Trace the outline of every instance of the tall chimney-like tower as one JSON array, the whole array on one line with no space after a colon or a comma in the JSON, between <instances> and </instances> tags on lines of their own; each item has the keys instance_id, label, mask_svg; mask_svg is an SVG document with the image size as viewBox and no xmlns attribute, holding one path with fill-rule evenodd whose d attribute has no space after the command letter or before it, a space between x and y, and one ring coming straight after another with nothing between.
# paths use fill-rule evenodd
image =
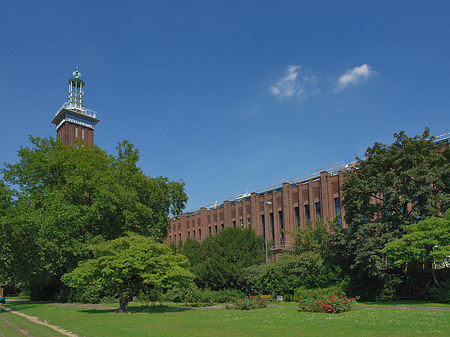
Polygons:
<instances>
[{"instance_id":1,"label":"tall chimney-like tower","mask_svg":"<svg viewBox=\"0 0 450 337\"><path fill-rule=\"evenodd\" d=\"M100 120L96 118L96 112L85 108L84 105L84 88L85 84L77 67L73 73L73 77L69 79L69 93L68 102L64 103L51 122L56 125L57 139L63 141L65 145L71 146L75 146L75 140L80 140L90 145L94 145L94 134L95 126Z\"/></svg>"}]
</instances>

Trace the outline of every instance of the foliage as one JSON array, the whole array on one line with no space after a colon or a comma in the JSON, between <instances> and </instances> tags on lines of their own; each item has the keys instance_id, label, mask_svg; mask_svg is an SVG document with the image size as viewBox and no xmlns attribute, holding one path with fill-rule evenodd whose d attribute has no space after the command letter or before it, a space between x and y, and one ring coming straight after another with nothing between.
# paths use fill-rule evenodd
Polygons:
<instances>
[{"instance_id":1,"label":"foliage","mask_svg":"<svg viewBox=\"0 0 450 337\"><path fill-rule=\"evenodd\" d=\"M118 294L120 303L119 312L124 312L126 305L130 299L141 291L148 294L155 288L166 289L175 286L184 286L190 283L194 276L188 271L189 263L183 255L174 255L166 244L156 243L154 239L144 237L131 233L127 236L92 246L93 258L79 263L78 267L62 277L62 281L67 285L74 288L81 289L90 286L100 285L107 290Z\"/></svg>"},{"instance_id":2,"label":"foliage","mask_svg":"<svg viewBox=\"0 0 450 337\"><path fill-rule=\"evenodd\" d=\"M424 267L432 274L433 280L437 286L440 286L435 271L437 265L447 263L450 256L450 210L448 210L444 217L430 217L416 224L412 224L405 227L406 234L402 235L401 239L387 243L383 252L387 253L387 257L393 261L394 265L403 267L409 263L414 262L423 263Z\"/></svg>"},{"instance_id":3,"label":"foliage","mask_svg":"<svg viewBox=\"0 0 450 337\"><path fill-rule=\"evenodd\" d=\"M194 285L192 285L185 289L183 296L184 301L185 305L191 307L206 306L210 306L214 304L214 295L212 291L208 290L204 290L200 289Z\"/></svg>"},{"instance_id":4,"label":"foliage","mask_svg":"<svg viewBox=\"0 0 450 337\"><path fill-rule=\"evenodd\" d=\"M325 264L323 259L319 254L311 252L305 252L299 257L288 255L283 256L275 262L262 265L252 266L246 270L246 291L252 295L263 294L282 295L287 300L292 300L295 290L303 286L308 288L325 287L338 282L341 278L340 268L336 267L331 267Z\"/></svg>"},{"instance_id":5,"label":"foliage","mask_svg":"<svg viewBox=\"0 0 450 337\"><path fill-rule=\"evenodd\" d=\"M309 289L305 287L298 288L295 292L294 295L294 300L297 301L301 300L305 300L308 298L317 298L324 294L332 294L341 293L343 290L341 285L337 285L332 287L324 288L313 288Z\"/></svg>"},{"instance_id":6,"label":"foliage","mask_svg":"<svg viewBox=\"0 0 450 337\"><path fill-rule=\"evenodd\" d=\"M341 313L349 311L354 303L355 298L348 298L342 291L338 296L333 293L328 293L322 294L316 297L308 298L303 300L299 300L299 306L301 311L308 312L336 313Z\"/></svg>"},{"instance_id":7,"label":"foliage","mask_svg":"<svg viewBox=\"0 0 450 337\"><path fill-rule=\"evenodd\" d=\"M450 177L448 173L450 168L450 150L442 144L436 144L430 136L427 128L421 136L407 137L403 131L394 135L395 141L392 145L387 146L378 142L366 150L364 158L357 158L357 169L348 174L343 187L345 212L347 222L352 233L356 232L360 225L376 221L386 225L386 229L401 235L404 225L414 223L419 219L423 219L430 216L436 216L450 207Z\"/></svg>"},{"instance_id":8,"label":"foliage","mask_svg":"<svg viewBox=\"0 0 450 337\"><path fill-rule=\"evenodd\" d=\"M450 305L450 280L446 280L448 281L443 281L438 287L436 284L432 284L428 289L428 299L431 300L441 303L449 303Z\"/></svg>"},{"instance_id":9,"label":"foliage","mask_svg":"<svg viewBox=\"0 0 450 337\"><path fill-rule=\"evenodd\" d=\"M226 289L238 289L242 287L244 270L249 266L260 263L264 260L264 241L262 237L258 236L249 228L244 229L228 227L224 229L216 236L208 236L201 244L194 240L187 240L184 244L183 249L183 253L189 260L192 266L191 270L196 277L195 281L198 286L202 288L208 288L213 290Z\"/></svg>"},{"instance_id":10,"label":"foliage","mask_svg":"<svg viewBox=\"0 0 450 337\"><path fill-rule=\"evenodd\" d=\"M227 309L245 310L258 309L267 307L267 301L253 296L246 296L242 298L233 298L233 302L225 307Z\"/></svg>"},{"instance_id":11,"label":"foliage","mask_svg":"<svg viewBox=\"0 0 450 337\"><path fill-rule=\"evenodd\" d=\"M364 158L357 158L357 168L347 174L343 187L345 216L348 227L344 246L346 251L343 255L346 260L341 265L351 276L353 289L366 298L375 297L386 290L382 290L386 284L398 284L403 278L400 270L388 270L388 264L383 250L386 243L399 239L405 232L405 227L425 218L443 213L450 205L450 150L442 144L435 144L427 128L421 136L407 137L403 131L394 135L395 142L388 146L377 142L366 150Z\"/></svg>"},{"instance_id":12,"label":"foliage","mask_svg":"<svg viewBox=\"0 0 450 337\"><path fill-rule=\"evenodd\" d=\"M27 284L32 288L44 293L59 289L61 275L75 267L78 261L87 257L89 253L88 245L117 238L129 231L148 236L152 236L161 241L165 238L169 222L168 213L178 214L183 207L187 198L183 191L184 183L171 181L163 177L151 178L145 175L137 165L139 158L138 152L127 140L118 145L116 156L109 155L97 146L84 146L80 143L78 147L69 147L52 139L30 138L32 146L21 148L18 152L19 161L15 164L7 164L2 171L5 183L16 188L12 192L13 198L7 198L12 204L8 211L8 216L1 219L2 233L9 238L0 248L0 274L6 274L10 280ZM0 183L0 202L5 202L5 187Z\"/></svg>"}]
</instances>

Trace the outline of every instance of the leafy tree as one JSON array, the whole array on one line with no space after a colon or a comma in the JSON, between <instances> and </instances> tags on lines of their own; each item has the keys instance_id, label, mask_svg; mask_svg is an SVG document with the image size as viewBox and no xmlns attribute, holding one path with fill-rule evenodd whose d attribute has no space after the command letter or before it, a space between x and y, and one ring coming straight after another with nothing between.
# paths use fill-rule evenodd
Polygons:
<instances>
[{"instance_id":1,"label":"leafy tree","mask_svg":"<svg viewBox=\"0 0 450 337\"><path fill-rule=\"evenodd\" d=\"M430 217L417 223L406 226L406 233L398 240L393 241L386 244L384 251L396 266L404 267L409 263L416 262L424 265L426 271L431 273L434 282L437 286L441 286L436 275L435 268L436 264L443 263L449 260L450 254L450 211L447 211L444 217Z\"/></svg>"},{"instance_id":2,"label":"leafy tree","mask_svg":"<svg viewBox=\"0 0 450 337\"><path fill-rule=\"evenodd\" d=\"M23 147L18 151L19 161L15 164L9 164L2 170L4 181L15 188L13 192L12 205L2 224L4 233L8 233L7 244L0 246L0 256L8 256L8 260L1 260L0 271L11 279L29 285L33 296L52 298L61 286L60 277L75 267L78 261L87 257L89 253L88 245L117 238L129 231L162 240L166 237L170 213L178 214L187 200L183 182L173 182L163 177L151 178L144 174L137 164L139 158L137 150L127 140L117 146L118 156L109 155L97 146L84 146L81 142L78 147L69 147L52 139L31 138L32 147Z\"/></svg>"},{"instance_id":3,"label":"leafy tree","mask_svg":"<svg viewBox=\"0 0 450 337\"><path fill-rule=\"evenodd\" d=\"M80 262L77 268L62 277L63 282L72 288L83 288L99 285L108 291L117 293L119 297L119 313L123 313L129 300L140 292L150 294L156 289L166 289L174 287L187 286L195 276L189 272L189 262L182 254L173 254L167 244L156 243L154 239L131 233L127 236L98 244L92 247L93 258Z\"/></svg>"},{"instance_id":4,"label":"leafy tree","mask_svg":"<svg viewBox=\"0 0 450 337\"><path fill-rule=\"evenodd\" d=\"M244 270L249 266L263 262L265 258L264 247L264 241L262 237L258 236L250 228L244 229L228 227L224 229L216 236L210 236L204 240L201 244L193 240L187 240L184 245L183 252L189 260L192 266L191 270L196 276L196 282L199 287L215 290L224 289L238 289L242 287Z\"/></svg>"},{"instance_id":5,"label":"leafy tree","mask_svg":"<svg viewBox=\"0 0 450 337\"><path fill-rule=\"evenodd\" d=\"M348 174L343 187L344 197L345 216L351 232L355 233L361 225L373 222L378 222L386 225L386 229L397 234L402 234L404 225L414 223L419 219L441 214L450 207L450 149L443 144L436 144L430 136L427 128L421 136L407 137L403 131L394 135L395 141L390 147L380 143L376 143L367 149L364 158L357 158L357 169Z\"/></svg>"},{"instance_id":6,"label":"leafy tree","mask_svg":"<svg viewBox=\"0 0 450 337\"><path fill-rule=\"evenodd\" d=\"M442 144L436 144L426 128L422 136L407 137L403 131L394 135L395 142L388 146L377 142L366 150L364 158L357 158L357 168L347 174L343 187L344 197L343 205L348 226L346 240L348 264L353 275L352 279L356 285L363 285L367 292L374 293L388 284L394 285L399 282L399 274L392 270L388 271L386 258L382 250L387 243L401 237L407 226L427 217L442 214L450 205L450 149ZM367 297L361 293L362 297Z\"/></svg>"}]
</instances>

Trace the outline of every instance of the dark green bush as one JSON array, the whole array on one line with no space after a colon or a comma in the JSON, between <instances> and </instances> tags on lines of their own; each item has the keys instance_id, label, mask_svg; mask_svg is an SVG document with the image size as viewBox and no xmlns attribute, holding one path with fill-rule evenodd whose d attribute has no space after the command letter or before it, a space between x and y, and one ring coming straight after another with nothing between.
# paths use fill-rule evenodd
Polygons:
<instances>
[{"instance_id":1,"label":"dark green bush","mask_svg":"<svg viewBox=\"0 0 450 337\"><path fill-rule=\"evenodd\" d=\"M450 303L450 281L445 281L444 283L443 281L441 287L438 286L434 284L428 287L428 299L441 303Z\"/></svg>"}]
</instances>

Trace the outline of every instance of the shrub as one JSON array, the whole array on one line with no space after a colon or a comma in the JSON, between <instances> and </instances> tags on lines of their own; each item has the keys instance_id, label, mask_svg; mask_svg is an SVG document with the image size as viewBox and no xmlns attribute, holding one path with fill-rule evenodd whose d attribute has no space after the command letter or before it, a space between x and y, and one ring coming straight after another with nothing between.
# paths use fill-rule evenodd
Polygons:
<instances>
[{"instance_id":1,"label":"shrub","mask_svg":"<svg viewBox=\"0 0 450 337\"><path fill-rule=\"evenodd\" d=\"M442 286L440 287L439 287L435 285L429 286L428 291L428 298L431 300L442 303L450 303L450 281L445 281L447 282L442 282Z\"/></svg>"},{"instance_id":2,"label":"shrub","mask_svg":"<svg viewBox=\"0 0 450 337\"><path fill-rule=\"evenodd\" d=\"M356 298L348 298L342 291L338 296L333 293L322 294L317 297L307 298L303 300L299 300L299 306L301 311L306 312L311 312L334 313L342 313L350 310Z\"/></svg>"},{"instance_id":3,"label":"shrub","mask_svg":"<svg viewBox=\"0 0 450 337\"><path fill-rule=\"evenodd\" d=\"M244 298L246 294L239 290L235 289L225 289L223 290L215 291L211 292L213 293L214 302L219 303L227 303L231 302L234 298Z\"/></svg>"},{"instance_id":4,"label":"shrub","mask_svg":"<svg viewBox=\"0 0 450 337\"><path fill-rule=\"evenodd\" d=\"M343 290L341 286L340 285L337 285L326 288L319 288L307 289L306 287L302 287L296 290L294 294L294 299L295 301L304 300L308 298L316 298L323 294L334 294L341 293Z\"/></svg>"},{"instance_id":5,"label":"shrub","mask_svg":"<svg viewBox=\"0 0 450 337\"><path fill-rule=\"evenodd\" d=\"M254 266L247 268L245 277L246 287L246 292L250 294L264 294L281 295L288 301L293 299L296 289L303 287L307 288L326 287L337 282L342 279L342 272L339 267L326 264L324 259L316 253L306 252L298 257L286 254L275 262L262 265Z\"/></svg>"},{"instance_id":6,"label":"shrub","mask_svg":"<svg viewBox=\"0 0 450 337\"><path fill-rule=\"evenodd\" d=\"M232 304L228 305L226 305L226 309L247 310L262 308L268 307L267 306L267 301L263 299L258 299L257 297L251 296L247 296L244 298L233 298L233 300Z\"/></svg>"},{"instance_id":7,"label":"shrub","mask_svg":"<svg viewBox=\"0 0 450 337\"><path fill-rule=\"evenodd\" d=\"M202 290L198 288L194 285L192 285L192 286L186 289L183 297L186 306L196 307L201 306L209 306L214 304L213 292L209 290Z\"/></svg>"}]
</instances>

